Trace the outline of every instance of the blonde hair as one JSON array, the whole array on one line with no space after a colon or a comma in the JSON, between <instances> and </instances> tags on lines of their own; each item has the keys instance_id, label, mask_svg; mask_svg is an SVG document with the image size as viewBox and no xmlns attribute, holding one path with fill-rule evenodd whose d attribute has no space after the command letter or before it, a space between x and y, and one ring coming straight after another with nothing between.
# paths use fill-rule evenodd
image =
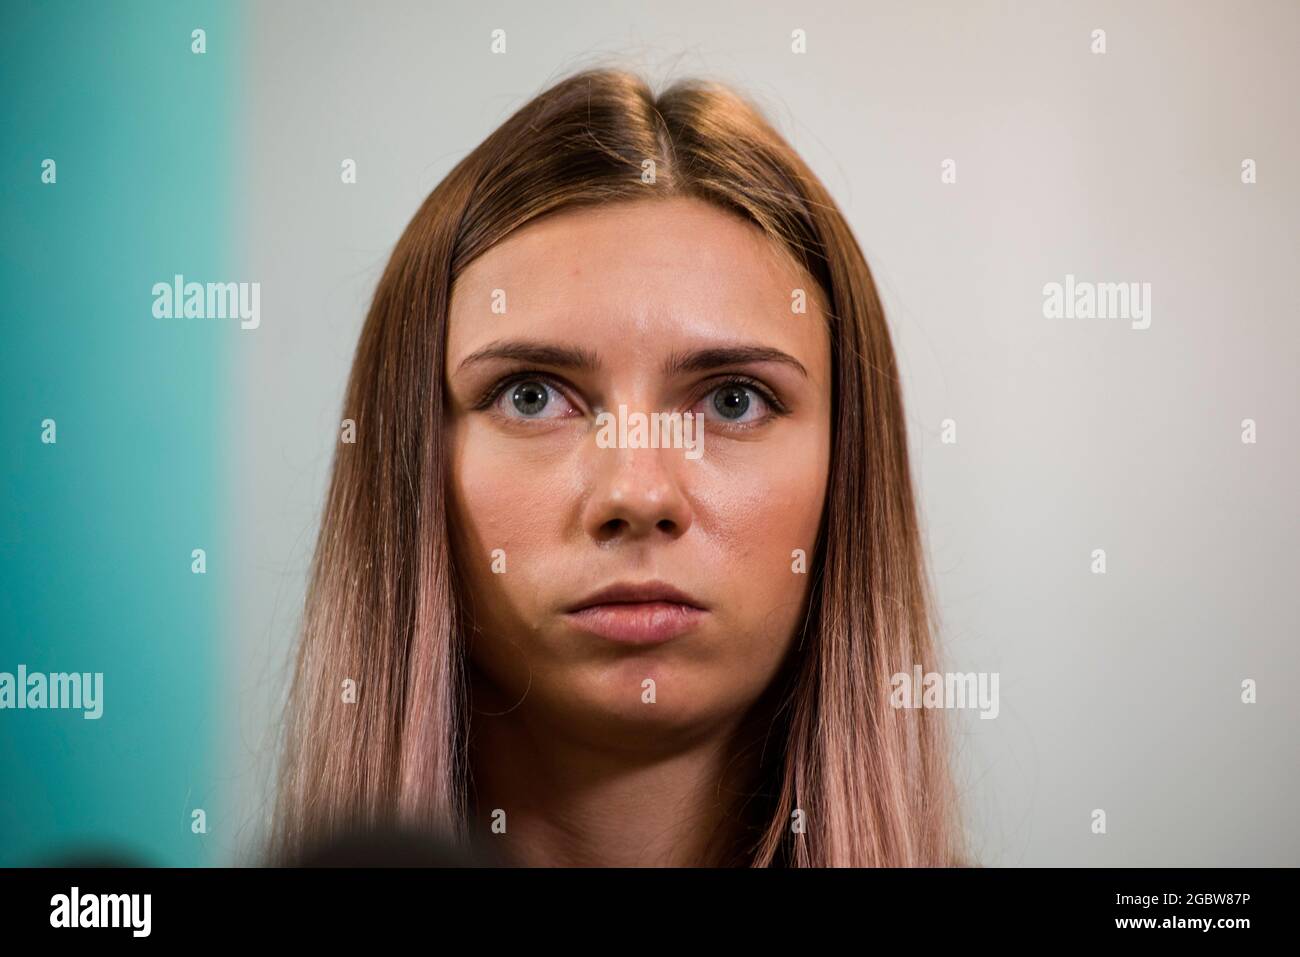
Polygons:
<instances>
[{"instance_id":1,"label":"blonde hair","mask_svg":"<svg viewBox=\"0 0 1300 957\"><path fill-rule=\"evenodd\" d=\"M890 707L891 676L934 662L929 593L910 474L902 403L893 347L871 273L848 224L819 180L754 107L724 86L696 81L677 83L656 97L640 78L615 70L589 70L563 80L527 103L458 164L426 199L403 232L377 288L355 355L343 413L357 422L357 442L338 446L313 564L288 707L270 854L283 861L311 843L354 827L412 826L469 842L465 623L448 530L443 375L449 300L455 279L475 258L525 224L559 210L653 195L698 197L753 221L812 277L825 312L832 353L832 450L825 512L810 575L809 603L797 654L779 683L773 726L783 738L766 770L762 825L729 859L754 866L950 865L962 862L943 712ZM365 676L356 704L340 702L339 676ZM789 826L797 808L808 824L801 834ZM655 163L654 184L642 182L646 159Z\"/></svg>"}]
</instances>

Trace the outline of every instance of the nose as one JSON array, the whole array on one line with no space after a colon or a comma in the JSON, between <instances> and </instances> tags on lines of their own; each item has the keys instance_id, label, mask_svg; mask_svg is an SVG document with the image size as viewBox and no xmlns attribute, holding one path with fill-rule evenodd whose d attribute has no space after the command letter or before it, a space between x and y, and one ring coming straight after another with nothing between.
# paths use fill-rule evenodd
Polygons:
<instances>
[{"instance_id":1,"label":"nose","mask_svg":"<svg viewBox=\"0 0 1300 957\"><path fill-rule=\"evenodd\" d=\"M668 541L682 537L693 522L693 509L683 484L683 471L696 467L698 463L686 459L681 449L665 448L601 448L593 445L588 451L592 458L593 490L584 507L583 525L590 538L602 543L620 540L637 541L658 538Z\"/></svg>"}]
</instances>

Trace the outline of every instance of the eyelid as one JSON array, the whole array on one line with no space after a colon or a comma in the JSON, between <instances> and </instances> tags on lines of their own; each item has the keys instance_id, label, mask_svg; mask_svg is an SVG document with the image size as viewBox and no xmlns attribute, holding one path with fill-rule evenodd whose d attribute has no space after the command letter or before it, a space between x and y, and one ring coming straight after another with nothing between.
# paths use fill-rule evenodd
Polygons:
<instances>
[{"instance_id":1,"label":"eyelid","mask_svg":"<svg viewBox=\"0 0 1300 957\"><path fill-rule=\"evenodd\" d=\"M582 403L575 402L571 394L572 388L568 383L552 374L534 370L522 370L505 375L497 380L481 393L479 399L470 407L474 411L482 411L491 408L510 387L528 381L538 381L544 383L561 394L570 405L578 408Z\"/></svg>"},{"instance_id":2,"label":"eyelid","mask_svg":"<svg viewBox=\"0 0 1300 957\"><path fill-rule=\"evenodd\" d=\"M741 373L721 373L719 378L710 382L696 402L700 401L706 396L720 388L724 388L730 385L740 385L751 389L758 394L772 410L774 414L781 415L787 414L789 410L783 401L777 396L776 392L760 380Z\"/></svg>"}]
</instances>

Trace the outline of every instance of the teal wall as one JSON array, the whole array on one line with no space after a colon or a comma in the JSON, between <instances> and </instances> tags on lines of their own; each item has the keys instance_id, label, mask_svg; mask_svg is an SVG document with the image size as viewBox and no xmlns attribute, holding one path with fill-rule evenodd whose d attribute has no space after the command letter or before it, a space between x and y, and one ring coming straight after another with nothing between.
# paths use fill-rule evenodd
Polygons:
<instances>
[{"instance_id":1,"label":"teal wall","mask_svg":"<svg viewBox=\"0 0 1300 957\"><path fill-rule=\"evenodd\" d=\"M93 846L163 866L220 863L214 831L223 826L217 751L225 706L220 695L222 629L233 617L223 599L232 580L225 527L223 427L230 399L223 384L232 335L242 335L236 321L154 320L150 287L179 273L199 281L246 281L230 272L232 165L236 160L237 6L167 2L4 4L0 17L0 186L3 206L0 365L0 476L0 670L104 672L103 717L88 721L77 711L0 710L0 865L24 865ZM191 833L192 809L207 811L209 835ZM42 445L40 422L57 420L57 445ZM207 574L191 574L193 548L207 549ZM207 53L191 53L191 30L207 30ZM57 161L57 184L41 183L41 162Z\"/></svg>"}]
</instances>

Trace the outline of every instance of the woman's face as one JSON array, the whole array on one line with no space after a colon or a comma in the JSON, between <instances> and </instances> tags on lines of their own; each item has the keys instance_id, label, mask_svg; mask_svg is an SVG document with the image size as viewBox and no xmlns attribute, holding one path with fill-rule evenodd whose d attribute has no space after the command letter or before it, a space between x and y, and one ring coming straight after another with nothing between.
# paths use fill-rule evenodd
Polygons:
<instances>
[{"instance_id":1,"label":"woman's face","mask_svg":"<svg viewBox=\"0 0 1300 957\"><path fill-rule=\"evenodd\" d=\"M475 627L470 653L475 669L499 700L564 731L619 746L711 733L739 719L774 678L802 619L828 475L830 430L830 343L811 279L786 260L757 227L700 200L673 198L567 211L528 225L478 258L453 287L445 373L449 391L454 544ZM661 419L654 448L649 413L692 413L696 418ZM796 289L806 292L806 312L795 311Z\"/></svg>"}]
</instances>

